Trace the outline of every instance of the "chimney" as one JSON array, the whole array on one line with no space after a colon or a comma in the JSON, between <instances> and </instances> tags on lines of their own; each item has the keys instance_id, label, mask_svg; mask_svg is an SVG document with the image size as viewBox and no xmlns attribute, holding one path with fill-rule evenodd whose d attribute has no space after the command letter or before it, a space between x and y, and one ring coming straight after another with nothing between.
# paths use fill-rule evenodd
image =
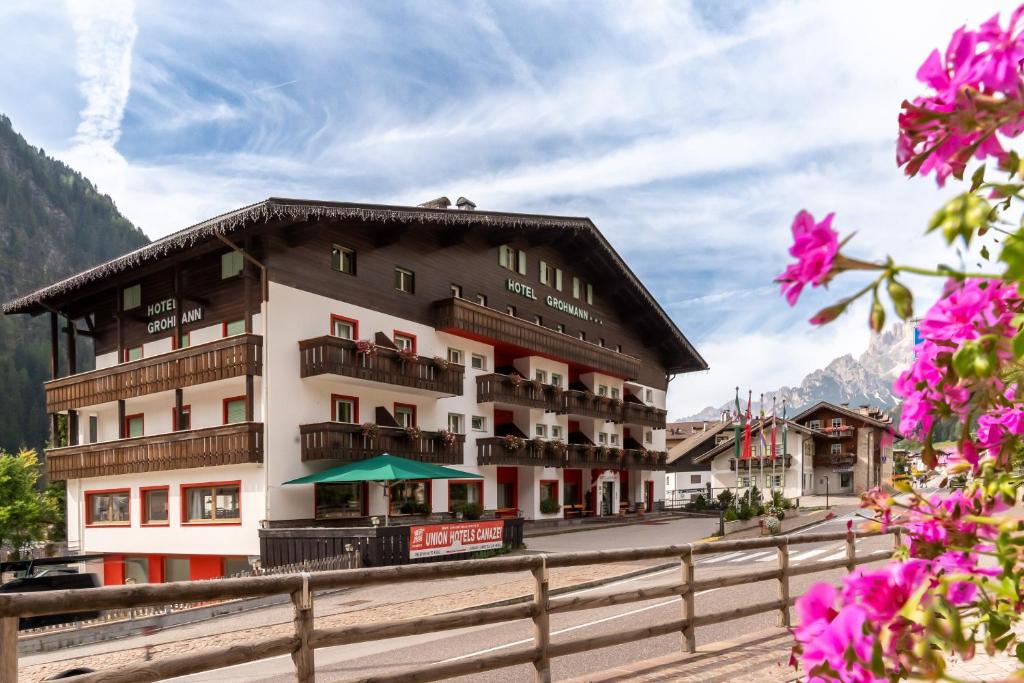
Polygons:
<instances>
[{"instance_id":1,"label":"chimney","mask_svg":"<svg viewBox=\"0 0 1024 683\"><path fill-rule=\"evenodd\" d=\"M472 211L476 208L476 204L470 200L464 197L460 196L456 202L457 209L468 211Z\"/></svg>"},{"instance_id":2,"label":"chimney","mask_svg":"<svg viewBox=\"0 0 1024 683\"><path fill-rule=\"evenodd\" d=\"M420 208L437 209L447 209L451 206L451 202L445 195L418 205Z\"/></svg>"}]
</instances>

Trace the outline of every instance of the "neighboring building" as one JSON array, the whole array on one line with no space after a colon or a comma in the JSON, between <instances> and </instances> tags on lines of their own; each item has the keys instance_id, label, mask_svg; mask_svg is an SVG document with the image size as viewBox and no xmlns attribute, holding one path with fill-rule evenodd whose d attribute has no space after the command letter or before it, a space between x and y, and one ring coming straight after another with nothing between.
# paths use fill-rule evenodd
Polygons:
<instances>
[{"instance_id":1,"label":"neighboring building","mask_svg":"<svg viewBox=\"0 0 1024 683\"><path fill-rule=\"evenodd\" d=\"M484 475L484 481L408 481L392 487L390 515L425 513L444 520L455 502L481 502L490 516L560 517L564 514L607 514L664 500L666 388L670 376L708 366L589 219L488 212L449 209L447 200L416 208L272 198L184 229L136 251L7 303L4 313L49 314L54 379L44 385L54 435L67 435L47 452L48 476L68 483L68 544L79 551L106 554L105 582L199 579L235 572L258 558L261 526L367 523L386 511L383 488L357 484L283 486L291 478L384 453L451 465ZM78 336L94 342L96 369L77 366ZM539 505L549 497L564 505L558 513L543 515Z\"/></svg>"},{"instance_id":2,"label":"neighboring building","mask_svg":"<svg viewBox=\"0 0 1024 683\"><path fill-rule=\"evenodd\" d=\"M666 497L673 502L687 502L692 498L702 492L706 493L709 483L713 486L711 461L695 462L697 458L732 436L733 421L729 418L716 422L695 423L688 436L677 441L669 447L667 458L666 485Z\"/></svg>"},{"instance_id":3,"label":"neighboring building","mask_svg":"<svg viewBox=\"0 0 1024 683\"><path fill-rule=\"evenodd\" d=\"M891 483L893 472L893 443L902 437L896 433L890 418L877 408L866 405L853 409L820 401L792 419L814 432L810 446L814 465L811 481L805 481L805 491L817 494L832 493L861 493L876 486Z\"/></svg>"},{"instance_id":4,"label":"neighboring building","mask_svg":"<svg viewBox=\"0 0 1024 683\"><path fill-rule=\"evenodd\" d=\"M745 460L736 458L735 423L730 423L718 433L713 446L693 458L695 464L710 464L713 492L715 496L723 489L744 491L752 485L756 485L761 491L782 490L787 498L795 498L804 495L802 472L811 472L812 465L807 453L807 444L812 436L811 430L804 428L797 421L777 418L776 450L774 460L770 451L770 420L765 421L762 447L761 423L755 419L751 428L752 458Z\"/></svg>"}]
</instances>

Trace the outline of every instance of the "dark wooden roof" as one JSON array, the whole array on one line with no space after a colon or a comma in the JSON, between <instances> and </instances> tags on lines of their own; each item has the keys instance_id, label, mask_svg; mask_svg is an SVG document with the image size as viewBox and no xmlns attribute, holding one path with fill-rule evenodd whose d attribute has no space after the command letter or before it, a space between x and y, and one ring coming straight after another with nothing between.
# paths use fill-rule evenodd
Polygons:
<instances>
[{"instance_id":1,"label":"dark wooden roof","mask_svg":"<svg viewBox=\"0 0 1024 683\"><path fill-rule=\"evenodd\" d=\"M547 229L572 232L593 241L604 255L603 264L625 278L625 285L649 308L667 335L663 345L669 374L708 369L705 361L589 218L385 205L278 198L270 198L196 224L157 240L141 248L7 302L1 308L5 314L46 312L91 283L129 271L216 238L241 232L251 227L274 221L297 223L326 219L339 220L351 219L372 222L414 222L478 228Z\"/></svg>"}]
</instances>

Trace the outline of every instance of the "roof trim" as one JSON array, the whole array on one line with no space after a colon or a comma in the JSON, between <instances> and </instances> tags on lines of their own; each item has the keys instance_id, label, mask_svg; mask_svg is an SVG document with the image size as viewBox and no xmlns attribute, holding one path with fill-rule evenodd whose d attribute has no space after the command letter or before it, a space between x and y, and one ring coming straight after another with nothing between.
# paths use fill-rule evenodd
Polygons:
<instances>
[{"instance_id":1,"label":"roof trim","mask_svg":"<svg viewBox=\"0 0 1024 683\"><path fill-rule=\"evenodd\" d=\"M711 426L707 429L693 434L674 445L668 452L666 460L666 464L672 464L686 455L713 436L718 434L725 429L734 426L731 421L724 422L720 421Z\"/></svg>"},{"instance_id":2,"label":"roof trim","mask_svg":"<svg viewBox=\"0 0 1024 683\"><path fill-rule=\"evenodd\" d=\"M802 420L815 411L823 407L827 407L830 409L855 419L861 420L874 425L880 428L887 428L892 430L894 434L899 434L896 431L892 421L881 421L835 404L823 400L802 411L791 419L794 420Z\"/></svg>"},{"instance_id":3,"label":"roof trim","mask_svg":"<svg viewBox=\"0 0 1024 683\"><path fill-rule=\"evenodd\" d=\"M97 280L131 270L152 261L189 248L203 241L238 231L247 226L281 219L299 222L323 219L343 220L348 219L383 222L421 222L445 225L479 225L512 228L551 228L583 233L597 241L599 245L611 258L613 264L625 276L636 293L648 303L692 360L689 364L666 369L671 372L684 372L709 369L707 363L589 218L452 209L436 209L416 207L294 199L272 197L262 201L228 212L173 233L136 250L29 293L5 303L0 309L4 314L27 313L43 307L47 299L67 295Z\"/></svg>"}]
</instances>

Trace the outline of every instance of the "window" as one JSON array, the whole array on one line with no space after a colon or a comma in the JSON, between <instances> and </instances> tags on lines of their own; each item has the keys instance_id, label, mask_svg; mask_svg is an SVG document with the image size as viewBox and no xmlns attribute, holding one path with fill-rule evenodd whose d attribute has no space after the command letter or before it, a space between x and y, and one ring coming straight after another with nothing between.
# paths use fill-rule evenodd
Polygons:
<instances>
[{"instance_id":1,"label":"window","mask_svg":"<svg viewBox=\"0 0 1024 683\"><path fill-rule=\"evenodd\" d=\"M246 421L246 396L227 398L223 400L223 424L232 424Z\"/></svg>"},{"instance_id":2,"label":"window","mask_svg":"<svg viewBox=\"0 0 1024 683\"><path fill-rule=\"evenodd\" d=\"M245 321L243 319L223 323L222 332L222 337L227 337L239 335L245 333Z\"/></svg>"},{"instance_id":3,"label":"window","mask_svg":"<svg viewBox=\"0 0 1024 683\"><path fill-rule=\"evenodd\" d=\"M551 435L553 439L562 439L562 427L559 425L551 425Z\"/></svg>"},{"instance_id":4,"label":"window","mask_svg":"<svg viewBox=\"0 0 1024 683\"><path fill-rule=\"evenodd\" d=\"M539 266L539 274L540 282L545 285L551 285L551 269L545 261L540 261Z\"/></svg>"},{"instance_id":5,"label":"window","mask_svg":"<svg viewBox=\"0 0 1024 683\"><path fill-rule=\"evenodd\" d=\"M648 404L654 403L654 395L653 390L649 388L645 390L645 399Z\"/></svg>"},{"instance_id":6,"label":"window","mask_svg":"<svg viewBox=\"0 0 1024 683\"><path fill-rule=\"evenodd\" d=\"M400 427L412 427L416 426L416 405L396 403L394 405L394 416L396 421Z\"/></svg>"},{"instance_id":7,"label":"window","mask_svg":"<svg viewBox=\"0 0 1024 683\"><path fill-rule=\"evenodd\" d=\"M180 337L176 342L172 344L172 348L177 349L182 349L190 347L190 332L183 332ZM172 342L176 341L172 337Z\"/></svg>"},{"instance_id":8,"label":"window","mask_svg":"<svg viewBox=\"0 0 1024 683\"><path fill-rule=\"evenodd\" d=\"M649 430L648 430L644 432L644 442L647 444L651 444L653 441L653 432Z\"/></svg>"},{"instance_id":9,"label":"window","mask_svg":"<svg viewBox=\"0 0 1024 683\"><path fill-rule=\"evenodd\" d=\"M556 331L564 334L566 330L565 325L561 323L556 324Z\"/></svg>"},{"instance_id":10,"label":"window","mask_svg":"<svg viewBox=\"0 0 1024 683\"><path fill-rule=\"evenodd\" d=\"M397 348L401 350L407 349L415 352L417 347L416 342L416 336L409 333L406 333L395 330L393 334L393 340Z\"/></svg>"},{"instance_id":11,"label":"window","mask_svg":"<svg viewBox=\"0 0 1024 683\"><path fill-rule=\"evenodd\" d=\"M339 395L332 395L332 421L354 424L359 422L358 399L357 397Z\"/></svg>"},{"instance_id":12,"label":"window","mask_svg":"<svg viewBox=\"0 0 1024 683\"><path fill-rule=\"evenodd\" d=\"M525 276L527 274L526 265L526 255L524 251L515 249L508 245L502 245L499 249L499 265L502 267Z\"/></svg>"},{"instance_id":13,"label":"window","mask_svg":"<svg viewBox=\"0 0 1024 683\"><path fill-rule=\"evenodd\" d=\"M223 573L225 577L231 577L244 572L249 572L252 568L249 563L247 557L226 557L223 559L224 569Z\"/></svg>"},{"instance_id":14,"label":"window","mask_svg":"<svg viewBox=\"0 0 1024 683\"><path fill-rule=\"evenodd\" d=\"M622 345L620 344L616 344L615 347L615 351L619 353L622 353Z\"/></svg>"},{"instance_id":15,"label":"window","mask_svg":"<svg viewBox=\"0 0 1024 683\"><path fill-rule=\"evenodd\" d=\"M364 508L364 485L360 482L345 482L341 483L314 484L315 515L317 519L329 519L361 516Z\"/></svg>"},{"instance_id":16,"label":"window","mask_svg":"<svg viewBox=\"0 0 1024 683\"><path fill-rule=\"evenodd\" d=\"M585 331L581 330L580 330L578 334L578 338L581 340L585 341L586 339L586 335Z\"/></svg>"},{"instance_id":17,"label":"window","mask_svg":"<svg viewBox=\"0 0 1024 683\"><path fill-rule=\"evenodd\" d=\"M163 574L165 582L182 581L186 581L190 580L190 558L186 557L169 557L165 556L163 559Z\"/></svg>"},{"instance_id":18,"label":"window","mask_svg":"<svg viewBox=\"0 0 1024 683\"><path fill-rule=\"evenodd\" d=\"M141 523L145 525L165 525L169 523L168 505L169 501L169 489L165 486L160 487L150 487L140 488L141 506Z\"/></svg>"},{"instance_id":19,"label":"window","mask_svg":"<svg viewBox=\"0 0 1024 683\"><path fill-rule=\"evenodd\" d=\"M542 326L543 324L543 318L540 314L535 314L533 317L533 321L535 325Z\"/></svg>"},{"instance_id":20,"label":"window","mask_svg":"<svg viewBox=\"0 0 1024 683\"><path fill-rule=\"evenodd\" d=\"M605 347L605 342L604 338L599 338L598 341L598 346L603 347Z\"/></svg>"},{"instance_id":21,"label":"window","mask_svg":"<svg viewBox=\"0 0 1024 683\"><path fill-rule=\"evenodd\" d=\"M233 250L222 254L221 260L221 279L227 279L241 274L243 267L243 257L240 251Z\"/></svg>"},{"instance_id":22,"label":"window","mask_svg":"<svg viewBox=\"0 0 1024 683\"><path fill-rule=\"evenodd\" d=\"M696 484L698 485L702 483L702 475L698 474L690 474L690 484L692 485Z\"/></svg>"},{"instance_id":23,"label":"window","mask_svg":"<svg viewBox=\"0 0 1024 683\"><path fill-rule=\"evenodd\" d=\"M137 284L132 286L124 288L122 291L123 302L123 310L129 310L141 306L141 285Z\"/></svg>"},{"instance_id":24,"label":"window","mask_svg":"<svg viewBox=\"0 0 1024 683\"><path fill-rule=\"evenodd\" d=\"M513 305L507 305L506 308L506 313L511 316L515 317L516 315L516 307Z\"/></svg>"},{"instance_id":25,"label":"window","mask_svg":"<svg viewBox=\"0 0 1024 683\"><path fill-rule=\"evenodd\" d=\"M539 499L542 503L547 500L551 500L558 501L558 480L542 480L539 482L540 488L540 495Z\"/></svg>"},{"instance_id":26,"label":"window","mask_svg":"<svg viewBox=\"0 0 1024 683\"><path fill-rule=\"evenodd\" d=\"M472 416L471 421L471 429L474 431L486 431L486 417L482 416Z\"/></svg>"},{"instance_id":27,"label":"window","mask_svg":"<svg viewBox=\"0 0 1024 683\"><path fill-rule=\"evenodd\" d=\"M482 355L476 354L471 354L471 368L479 370L486 370L487 368L486 357Z\"/></svg>"},{"instance_id":28,"label":"window","mask_svg":"<svg viewBox=\"0 0 1024 683\"><path fill-rule=\"evenodd\" d=\"M562 386L562 378L560 374L556 373L551 373L551 384L558 387Z\"/></svg>"},{"instance_id":29,"label":"window","mask_svg":"<svg viewBox=\"0 0 1024 683\"><path fill-rule=\"evenodd\" d=\"M604 432L599 432L597 436L598 436L598 443L601 445L606 445L608 442L608 434Z\"/></svg>"},{"instance_id":30,"label":"window","mask_svg":"<svg viewBox=\"0 0 1024 683\"><path fill-rule=\"evenodd\" d=\"M718 445L727 441L731 438L729 434L721 433L715 436L715 445Z\"/></svg>"},{"instance_id":31,"label":"window","mask_svg":"<svg viewBox=\"0 0 1024 683\"><path fill-rule=\"evenodd\" d=\"M115 525L126 526L130 525L129 505L130 495L130 489L119 489L102 491L86 492L87 520L87 525Z\"/></svg>"},{"instance_id":32,"label":"window","mask_svg":"<svg viewBox=\"0 0 1024 683\"><path fill-rule=\"evenodd\" d=\"M831 427L834 429L838 429L843 426L843 422L842 418L832 418L831 423Z\"/></svg>"},{"instance_id":33,"label":"window","mask_svg":"<svg viewBox=\"0 0 1024 683\"><path fill-rule=\"evenodd\" d=\"M607 396L609 392L608 391L608 386L606 385L599 385L598 388L598 392L597 392L599 396Z\"/></svg>"},{"instance_id":34,"label":"window","mask_svg":"<svg viewBox=\"0 0 1024 683\"><path fill-rule=\"evenodd\" d=\"M455 413L448 413L448 430L456 434L461 434L465 433L465 428L464 415Z\"/></svg>"},{"instance_id":35,"label":"window","mask_svg":"<svg viewBox=\"0 0 1024 683\"><path fill-rule=\"evenodd\" d=\"M572 294L573 298L578 299L582 298L582 294L584 287L583 282L577 277L573 277L572 282Z\"/></svg>"},{"instance_id":36,"label":"window","mask_svg":"<svg viewBox=\"0 0 1024 683\"><path fill-rule=\"evenodd\" d=\"M183 522L188 523L240 523L240 482L224 482L218 483L191 485L182 485L183 511Z\"/></svg>"},{"instance_id":37,"label":"window","mask_svg":"<svg viewBox=\"0 0 1024 683\"><path fill-rule=\"evenodd\" d=\"M588 282L585 286L585 292L586 296L585 299L588 304L593 304L593 286Z\"/></svg>"},{"instance_id":38,"label":"window","mask_svg":"<svg viewBox=\"0 0 1024 683\"><path fill-rule=\"evenodd\" d=\"M751 483L751 477L748 475L740 475L738 478L738 486L744 488L749 488Z\"/></svg>"},{"instance_id":39,"label":"window","mask_svg":"<svg viewBox=\"0 0 1024 683\"><path fill-rule=\"evenodd\" d=\"M554 286L557 291L562 291L563 287L562 280L562 272L560 269L556 268L554 272Z\"/></svg>"},{"instance_id":40,"label":"window","mask_svg":"<svg viewBox=\"0 0 1024 683\"><path fill-rule=\"evenodd\" d=\"M448 348L447 353L448 362L460 365L464 365L464 355L463 351L458 349L452 348Z\"/></svg>"},{"instance_id":41,"label":"window","mask_svg":"<svg viewBox=\"0 0 1024 683\"><path fill-rule=\"evenodd\" d=\"M543 383L547 383L547 371L539 369L535 371L535 379Z\"/></svg>"},{"instance_id":42,"label":"window","mask_svg":"<svg viewBox=\"0 0 1024 683\"><path fill-rule=\"evenodd\" d=\"M427 514L431 511L430 496L430 481L418 480L390 484L390 514L394 515L405 514Z\"/></svg>"},{"instance_id":43,"label":"window","mask_svg":"<svg viewBox=\"0 0 1024 683\"><path fill-rule=\"evenodd\" d=\"M332 245L331 266L333 270L352 275L356 275L356 252L351 249L337 245Z\"/></svg>"},{"instance_id":44,"label":"window","mask_svg":"<svg viewBox=\"0 0 1024 683\"><path fill-rule=\"evenodd\" d=\"M455 284L450 284L450 290L452 297L457 298L462 298L463 291L461 285Z\"/></svg>"},{"instance_id":45,"label":"window","mask_svg":"<svg viewBox=\"0 0 1024 683\"><path fill-rule=\"evenodd\" d=\"M476 301L479 305L483 306L487 306L488 301L486 295L482 294L476 294Z\"/></svg>"},{"instance_id":46,"label":"window","mask_svg":"<svg viewBox=\"0 0 1024 683\"><path fill-rule=\"evenodd\" d=\"M143 358L143 345L133 347L124 349L124 361L127 362L138 360Z\"/></svg>"},{"instance_id":47,"label":"window","mask_svg":"<svg viewBox=\"0 0 1024 683\"><path fill-rule=\"evenodd\" d=\"M191 409L190 405L183 405L181 409L181 414L179 418L178 411L174 408L172 408L172 431L182 431L191 429Z\"/></svg>"},{"instance_id":48,"label":"window","mask_svg":"<svg viewBox=\"0 0 1024 683\"><path fill-rule=\"evenodd\" d=\"M144 436L144 414L126 415L124 419L124 438L132 438Z\"/></svg>"},{"instance_id":49,"label":"window","mask_svg":"<svg viewBox=\"0 0 1024 683\"><path fill-rule=\"evenodd\" d=\"M96 443L98 440L98 416L94 415L90 415L88 419L88 437L89 443Z\"/></svg>"},{"instance_id":50,"label":"window","mask_svg":"<svg viewBox=\"0 0 1024 683\"><path fill-rule=\"evenodd\" d=\"M767 474L769 475L765 475L765 484L766 488L782 488L782 476L777 474L775 475Z\"/></svg>"},{"instance_id":51,"label":"window","mask_svg":"<svg viewBox=\"0 0 1024 683\"><path fill-rule=\"evenodd\" d=\"M852 487L852 480L853 472L840 472L840 488L848 488Z\"/></svg>"},{"instance_id":52,"label":"window","mask_svg":"<svg viewBox=\"0 0 1024 683\"><path fill-rule=\"evenodd\" d=\"M535 424L535 436L541 438L547 438L547 425L539 423Z\"/></svg>"},{"instance_id":53,"label":"window","mask_svg":"<svg viewBox=\"0 0 1024 683\"><path fill-rule=\"evenodd\" d=\"M148 556L126 556L123 558L124 576L124 583L128 585L149 583L149 560Z\"/></svg>"},{"instance_id":54,"label":"window","mask_svg":"<svg viewBox=\"0 0 1024 683\"><path fill-rule=\"evenodd\" d=\"M394 289L410 294L415 294L415 277L414 272L397 266L394 271Z\"/></svg>"},{"instance_id":55,"label":"window","mask_svg":"<svg viewBox=\"0 0 1024 683\"><path fill-rule=\"evenodd\" d=\"M466 482L458 481L449 481L449 512L453 511L456 505L476 504L483 505L483 482L479 481Z\"/></svg>"},{"instance_id":56,"label":"window","mask_svg":"<svg viewBox=\"0 0 1024 683\"><path fill-rule=\"evenodd\" d=\"M354 340L358 338L358 321L353 319L337 315L331 315L330 323L331 325L331 335L348 340Z\"/></svg>"},{"instance_id":57,"label":"window","mask_svg":"<svg viewBox=\"0 0 1024 683\"><path fill-rule=\"evenodd\" d=\"M836 443L830 444L830 450L831 454L835 454L837 455L842 453L842 444Z\"/></svg>"},{"instance_id":58,"label":"window","mask_svg":"<svg viewBox=\"0 0 1024 683\"><path fill-rule=\"evenodd\" d=\"M619 444L619 435L616 433L611 433L610 436L610 441L611 445L616 446L620 445Z\"/></svg>"},{"instance_id":59,"label":"window","mask_svg":"<svg viewBox=\"0 0 1024 683\"><path fill-rule=\"evenodd\" d=\"M610 394L611 398L616 399L620 397L620 392L619 388L615 387L611 387Z\"/></svg>"},{"instance_id":60,"label":"window","mask_svg":"<svg viewBox=\"0 0 1024 683\"><path fill-rule=\"evenodd\" d=\"M815 420L811 420L807 422L807 426L812 429L821 429L821 421L817 419Z\"/></svg>"}]
</instances>

